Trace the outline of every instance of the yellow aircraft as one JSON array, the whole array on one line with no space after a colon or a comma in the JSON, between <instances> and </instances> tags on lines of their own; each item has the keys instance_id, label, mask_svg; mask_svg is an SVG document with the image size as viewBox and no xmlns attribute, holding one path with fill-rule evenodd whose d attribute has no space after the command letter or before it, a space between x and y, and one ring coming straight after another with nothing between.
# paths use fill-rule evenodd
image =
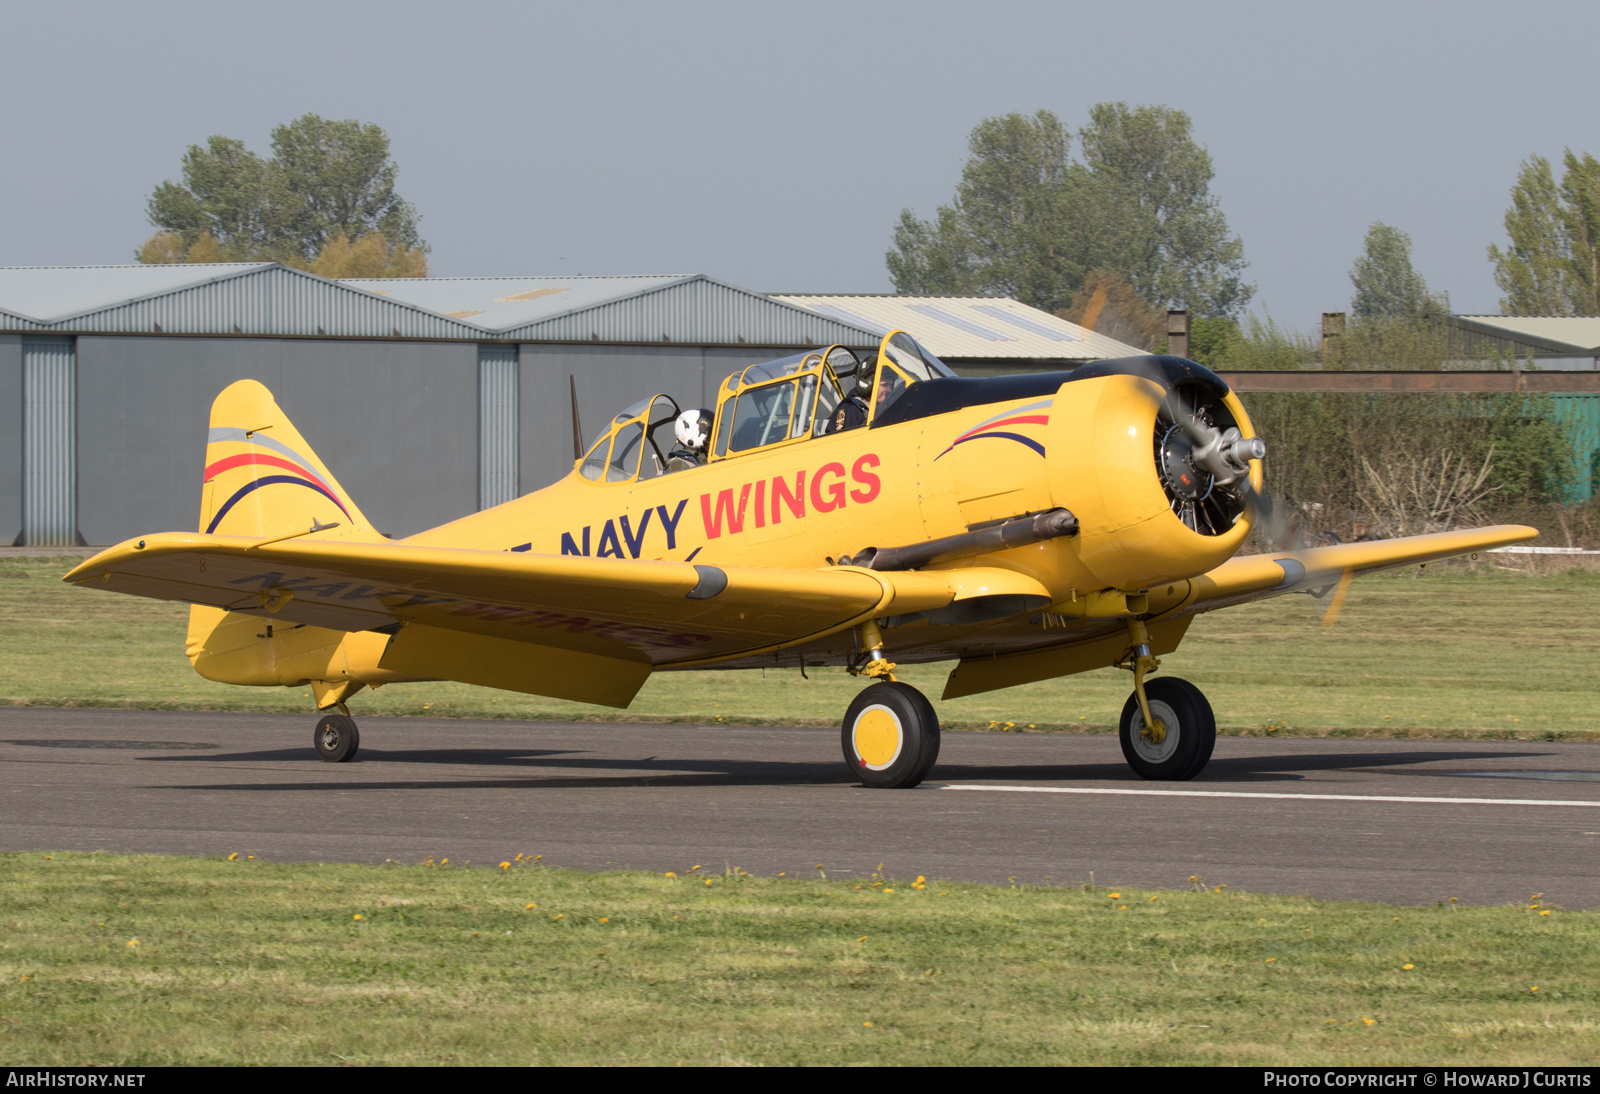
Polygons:
<instances>
[{"instance_id":1,"label":"yellow aircraft","mask_svg":"<svg viewBox=\"0 0 1600 1094\"><path fill-rule=\"evenodd\" d=\"M321 717L313 737L317 756L336 763L354 757L360 737L345 703L364 687L437 678L624 708L654 670L843 666L867 682L843 716L842 747L850 770L868 787L915 787L937 761L940 725L928 699L895 677L896 664L959 659L942 694L955 698L1112 665L1132 669L1134 686L1119 722L1125 759L1145 779L1192 779L1209 761L1216 733L1212 709L1197 687L1174 677L1148 678L1198 613L1293 591L1346 590L1350 576L1530 540L1533 528L1506 526L1238 557L1237 552L1269 508L1261 492L1262 444L1238 398L1215 373L1178 357L1151 357L1093 363L1070 372L962 379L899 330L864 359L842 346L751 366L725 379L702 453L668 455L679 406L659 394L619 412L558 483L398 542L380 535L260 383L243 379L221 392L212 408L198 531L152 534L102 551L65 576L74 584L191 604L186 653L204 678L241 685L311 687Z\"/></svg>"}]
</instances>

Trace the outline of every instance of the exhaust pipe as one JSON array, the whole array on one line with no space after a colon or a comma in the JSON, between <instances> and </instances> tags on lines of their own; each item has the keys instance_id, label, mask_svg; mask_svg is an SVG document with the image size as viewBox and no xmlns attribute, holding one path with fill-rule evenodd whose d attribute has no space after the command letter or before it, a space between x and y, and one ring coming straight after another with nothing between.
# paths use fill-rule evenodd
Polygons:
<instances>
[{"instance_id":1,"label":"exhaust pipe","mask_svg":"<svg viewBox=\"0 0 1600 1094\"><path fill-rule=\"evenodd\" d=\"M1048 539L1074 535L1079 531L1079 521L1069 510L1058 508L1033 515L1015 518L1000 524L907 546L883 549L868 547L852 556L843 556L838 561L838 565L852 565L879 571L909 570L952 558L1025 546Z\"/></svg>"}]
</instances>

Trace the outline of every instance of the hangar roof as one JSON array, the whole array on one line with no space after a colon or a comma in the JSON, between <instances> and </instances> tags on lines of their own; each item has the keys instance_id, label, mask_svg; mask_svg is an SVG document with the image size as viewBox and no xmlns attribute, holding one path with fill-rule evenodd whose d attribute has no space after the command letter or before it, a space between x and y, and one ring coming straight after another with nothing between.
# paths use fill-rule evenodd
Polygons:
<instances>
[{"instance_id":1,"label":"hangar roof","mask_svg":"<svg viewBox=\"0 0 1600 1094\"><path fill-rule=\"evenodd\" d=\"M330 280L275 263L0 268L0 331L35 331L484 340L581 341L799 346L839 343L865 347L878 341L872 330L700 275Z\"/></svg>"},{"instance_id":2,"label":"hangar roof","mask_svg":"<svg viewBox=\"0 0 1600 1094\"><path fill-rule=\"evenodd\" d=\"M390 279L354 279L340 282L492 330L496 337L505 339L768 344L790 346L840 343L862 346L877 342L873 329L847 319L818 313L702 275L642 275L638 276L605 276Z\"/></svg>"},{"instance_id":3,"label":"hangar roof","mask_svg":"<svg viewBox=\"0 0 1600 1094\"><path fill-rule=\"evenodd\" d=\"M1600 316L1453 315L1452 319L1459 326L1488 333L1493 332L1536 345L1544 342L1550 350L1570 349L1587 353L1600 353Z\"/></svg>"},{"instance_id":4,"label":"hangar roof","mask_svg":"<svg viewBox=\"0 0 1600 1094\"><path fill-rule=\"evenodd\" d=\"M87 267L0 267L0 329L74 332L281 335L482 339L484 332L468 324L275 263L236 263L228 264L163 264Z\"/></svg>"},{"instance_id":5,"label":"hangar roof","mask_svg":"<svg viewBox=\"0 0 1600 1094\"><path fill-rule=\"evenodd\" d=\"M773 297L837 319L882 332L899 327L907 330L937 356L950 359L997 358L1069 360L1095 360L1142 355L1145 351L1011 299L986 297L922 297L879 295L837 295L786 294Z\"/></svg>"}]
</instances>

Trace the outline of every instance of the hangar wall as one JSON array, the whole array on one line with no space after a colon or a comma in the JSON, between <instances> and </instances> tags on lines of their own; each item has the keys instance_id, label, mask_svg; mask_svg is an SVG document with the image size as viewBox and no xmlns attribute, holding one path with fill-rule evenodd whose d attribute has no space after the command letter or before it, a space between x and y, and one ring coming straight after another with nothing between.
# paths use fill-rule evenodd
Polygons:
<instances>
[{"instance_id":1,"label":"hangar wall","mask_svg":"<svg viewBox=\"0 0 1600 1094\"><path fill-rule=\"evenodd\" d=\"M17 539L21 530L22 478L22 421L23 409L21 335L0 334L0 546L11 544Z\"/></svg>"},{"instance_id":2,"label":"hangar wall","mask_svg":"<svg viewBox=\"0 0 1600 1094\"><path fill-rule=\"evenodd\" d=\"M476 511L478 496L478 354L473 343L247 338L78 337L78 531L88 544L111 544L141 533L195 528L210 405L221 388L243 377L259 380L272 390L281 407L380 531L399 538Z\"/></svg>"}]
</instances>

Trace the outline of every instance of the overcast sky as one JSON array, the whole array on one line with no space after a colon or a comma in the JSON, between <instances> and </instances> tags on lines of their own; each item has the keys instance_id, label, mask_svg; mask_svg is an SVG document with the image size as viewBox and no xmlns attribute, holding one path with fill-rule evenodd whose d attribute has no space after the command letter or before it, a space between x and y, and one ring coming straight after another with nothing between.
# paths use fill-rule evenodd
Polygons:
<instances>
[{"instance_id":1,"label":"overcast sky","mask_svg":"<svg viewBox=\"0 0 1600 1094\"><path fill-rule=\"evenodd\" d=\"M1244 245L1258 310L1305 331L1350 300L1348 272L1369 223L1380 219L1412 234L1417 269L1463 313L1499 311L1485 246L1503 239L1502 219L1519 163L1534 152L1557 160L1566 147L1600 153L1592 46L1600 27L1600 3L1030 3L1024 2L590 3L85 3L0 0L8 57L0 69L6 150L0 175L0 265L125 263L150 233L144 200L159 181L177 178L184 147L223 133L266 155L271 127L309 112L378 123L391 135L401 193L419 208L435 275L703 273L764 292L890 292L883 256L901 207L926 216L953 195L970 129L984 117L1050 108L1076 128L1097 100L1166 104L1187 111L1217 167L1213 191Z\"/></svg>"}]
</instances>

